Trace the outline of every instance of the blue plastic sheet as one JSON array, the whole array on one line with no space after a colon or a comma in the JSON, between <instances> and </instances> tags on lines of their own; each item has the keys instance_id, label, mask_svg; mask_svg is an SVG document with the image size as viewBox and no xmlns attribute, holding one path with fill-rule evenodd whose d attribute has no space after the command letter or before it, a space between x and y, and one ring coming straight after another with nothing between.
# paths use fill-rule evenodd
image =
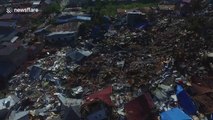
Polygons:
<instances>
[{"instance_id":1,"label":"blue plastic sheet","mask_svg":"<svg viewBox=\"0 0 213 120\"><path fill-rule=\"evenodd\" d=\"M178 108L174 108L170 110L162 113L160 114L161 118L161 120L192 120L190 117L181 110Z\"/></svg>"},{"instance_id":2,"label":"blue plastic sheet","mask_svg":"<svg viewBox=\"0 0 213 120\"><path fill-rule=\"evenodd\" d=\"M193 101L182 87L183 86L177 85L176 92L179 104L185 113L190 114L188 115L192 115L196 114L197 110L197 108Z\"/></svg>"}]
</instances>

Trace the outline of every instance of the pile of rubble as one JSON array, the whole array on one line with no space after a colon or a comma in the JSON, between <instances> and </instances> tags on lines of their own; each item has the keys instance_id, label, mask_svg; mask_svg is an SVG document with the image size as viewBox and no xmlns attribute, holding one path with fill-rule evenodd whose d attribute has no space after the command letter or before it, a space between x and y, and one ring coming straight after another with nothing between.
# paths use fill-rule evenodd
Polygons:
<instances>
[{"instance_id":1,"label":"pile of rubble","mask_svg":"<svg viewBox=\"0 0 213 120\"><path fill-rule=\"evenodd\" d=\"M28 67L28 70L14 76L9 82L9 91L7 97L0 100L0 110L1 114L0 118L4 119L6 117L12 120L27 119L39 119L58 120L62 119L71 120L76 120L85 119L90 120L117 119L122 120L126 119L131 120L139 120L156 119L169 120L197 119L202 120L212 119L213 109L213 102L212 59L213 44L212 40L211 29L205 33L201 33L188 29L189 25L187 18L179 17L171 18L171 14L161 14L153 21L149 21L153 23L148 29L130 29L126 26L121 27L119 30L114 28L112 24L109 30L104 35L104 39L98 40L94 40L88 36L88 40L80 39L76 48L64 47L60 49L54 54L47 53L46 57L34 61L32 65ZM204 20L213 22L211 17L207 14Z\"/></svg>"}]
</instances>

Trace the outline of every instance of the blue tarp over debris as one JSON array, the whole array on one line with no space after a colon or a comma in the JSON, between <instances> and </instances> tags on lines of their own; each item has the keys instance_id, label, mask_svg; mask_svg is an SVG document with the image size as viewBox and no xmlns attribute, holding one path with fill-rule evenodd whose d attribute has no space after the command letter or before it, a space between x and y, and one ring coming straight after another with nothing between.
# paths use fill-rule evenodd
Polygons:
<instances>
[{"instance_id":1,"label":"blue tarp over debris","mask_svg":"<svg viewBox=\"0 0 213 120\"><path fill-rule=\"evenodd\" d=\"M174 108L170 110L162 113L160 114L161 118L161 120L192 120L190 117L181 110L178 108Z\"/></svg>"},{"instance_id":2,"label":"blue tarp over debris","mask_svg":"<svg viewBox=\"0 0 213 120\"><path fill-rule=\"evenodd\" d=\"M183 111L190 115L192 115L196 114L197 110L197 108L193 101L182 87L183 86L177 85L176 92L178 100L180 105L183 109Z\"/></svg>"}]
</instances>

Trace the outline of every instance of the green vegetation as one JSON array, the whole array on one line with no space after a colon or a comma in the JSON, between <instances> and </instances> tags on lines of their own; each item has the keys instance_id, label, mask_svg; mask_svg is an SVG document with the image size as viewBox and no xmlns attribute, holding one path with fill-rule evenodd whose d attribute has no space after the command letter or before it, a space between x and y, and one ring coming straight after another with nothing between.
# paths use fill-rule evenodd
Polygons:
<instances>
[{"instance_id":1,"label":"green vegetation","mask_svg":"<svg viewBox=\"0 0 213 120\"><path fill-rule=\"evenodd\" d=\"M105 5L101 4L103 3L98 3L94 6L88 7L84 9L87 11L89 11L93 13L97 13L97 12L102 15L104 15L115 16L117 12L118 7L120 9L127 9L140 8L138 9L146 7L152 7L158 5L154 2L150 3L144 3L138 2L140 3L133 3L123 4L125 3L121 4L109 3Z\"/></svg>"},{"instance_id":2,"label":"green vegetation","mask_svg":"<svg viewBox=\"0 0 213 120\"><path fill-rule=\"evenodd\" d=\"M61 7L59 2L55 2L53 3L46 7L48 8L44 9L44 11L43 11L45 14L58 13L61 11Z\"/></svg>"}]
</instances>

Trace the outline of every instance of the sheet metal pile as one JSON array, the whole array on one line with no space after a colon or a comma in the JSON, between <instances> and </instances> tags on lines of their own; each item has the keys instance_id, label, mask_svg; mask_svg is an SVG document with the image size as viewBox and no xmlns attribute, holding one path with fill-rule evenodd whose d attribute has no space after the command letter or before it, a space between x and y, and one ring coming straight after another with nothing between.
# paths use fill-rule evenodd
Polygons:
<instances>
[{"instance_id":1,"label":"sheet metal pile","mask_svg":"<svg viewBox=\"0 0 213 120\"><path fill-rule=\"evenodd\" d=\"M147 19L151 24L146 28L142 27L131 29L125 24L121 22L122 26L118 29L116 27L121 18L114 18L118 21L112 21L109 28L100 39L94 39L93 33L89 32L84 36L79 37L76 47L69 47L55 48L57 52L53 54L47 51L47 55L34 61L25 71L15 75L9 80L9 92L4 99L0 99L0 117L6 117L12 120L30 119L43 120L79 120L81 119L90 120L153 120L158 119L165 120L213 120L213 88L212 53L213 51L212 26L206 26L203 33L189 29L192 23L187 18L178 16L174 13L161 13L160 11L154 15L156 19ZM195 14L197 18L202 19L203 25L212 24L212 19L211 12L208 12L204 15L200 15L208 8ZM207 11L212 11L210 6Z\"/></svg>"}]
</instances>

